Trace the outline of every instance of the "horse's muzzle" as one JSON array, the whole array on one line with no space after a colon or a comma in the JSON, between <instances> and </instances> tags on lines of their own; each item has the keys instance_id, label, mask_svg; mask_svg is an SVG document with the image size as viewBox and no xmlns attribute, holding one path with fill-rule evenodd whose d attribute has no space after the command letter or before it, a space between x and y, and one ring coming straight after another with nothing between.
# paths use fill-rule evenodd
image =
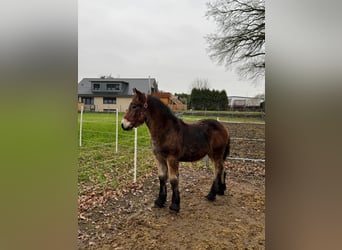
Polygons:
<instances>
[{"instance_id":1,"label":"horse's muzzle","mask_svg":"<svg viewBox=\"0 0 342 250\"><path fill-rule=\"evenodd\" d=\"M124 118L121 123L121 127L125 130L131 130L133 127L132 123L128 121L128 120Z\"/></svg>"}]
</instances>

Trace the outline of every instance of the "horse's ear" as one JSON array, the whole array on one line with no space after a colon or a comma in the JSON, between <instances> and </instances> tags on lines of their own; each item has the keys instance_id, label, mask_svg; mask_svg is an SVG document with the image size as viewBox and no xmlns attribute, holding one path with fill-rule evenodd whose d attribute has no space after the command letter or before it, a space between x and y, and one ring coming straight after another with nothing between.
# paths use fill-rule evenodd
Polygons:
<instances>
[{"instance_id":1,"label":"horse's ear","mask_svg":"<svg viewBox=\"0 0 342 250\"><path fill-rule=\"evenodd\" d=\"M144 94L135 88L133 88L133 93L138 96L139 96L139 97L143 95Z\"/></svg>"},{"instance_id":2,"label":"horse's ear","mask_svg":"<svg viewBox=\"0 0 342 250\"><path fill-rule=\"evenodd\" d=\"M133 93L136 94L141 94L141 92L135 88L133 88Z\"/></svg>"}]
</instances>

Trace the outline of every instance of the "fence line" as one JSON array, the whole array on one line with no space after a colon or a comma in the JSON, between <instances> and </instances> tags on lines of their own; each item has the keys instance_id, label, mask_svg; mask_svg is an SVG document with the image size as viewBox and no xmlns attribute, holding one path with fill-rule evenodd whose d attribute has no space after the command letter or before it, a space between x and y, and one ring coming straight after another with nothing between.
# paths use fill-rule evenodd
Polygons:
<instances>
[{"instance_id":1,"label":"fence line","mask_svg":"<svg viewBox=\"0 0 342 250\"><path fill-rule=\"evenodd\" d=\"M233 160L247 161L258 162L265 162L265 159L255 159L251 158L235 157L228 157L228 159Z\"/></svg>"},{"instance_id":2,"label":"fence line","mask_svg":"<svg viewBox=\"0 0 342 250\"><path fill-rule=\"evenodd\" d=\"M137 128L134 128L135 134L134 139L134 143L133 152L131 152L133 155L133 182L136 183L137 179L138 152L138 148L137 137L138 139L137 132ZM258 162L265 163L265 159L246 158L244 157L227 157L228 160L239 161L243 161L243 162L247 161L254 162ZM140 153L145 152L151 152L151 147L150 147L142 146L144 147L140 147L139 151ZM99 164L107 163L115 161L115 157L110 159L101 161L96 163ZM204 156L205 165L209 167L209 159L207 155L205 158ZM121 148L126 148L132 149L132 147L130 146L122 145ZM87 153L99 151L97 150L90 150L92 151L87 151ZM110 146L114 145L110 142ZM87 166L91 166L88 163ZM98 146L93 146L96 147L100 147ZM121 177L123 176L119 176L117 177Z\"/></svg>"},{"instance_id":3,"label":"fence line","mask_svg":"<svg viewBox=\"0 0 342 250\"><path fill-rule=\"evenodd\" d=\"M79 146L82 147L82 127L84 122L87 123L100 123L105 124L103 123L110 124L112 123L110 122L105 122L93 121L87 120L89 121L83 121L83 106L81 107L80 122L80 131L79 142ZM118 150L118 109L114 109L116 110L116 119L115 125L116 123L115 138L115 151L117 154ZM90 131L100 133L110 134L111 132L98 131L90 130L83 130L88 132Z\"/></svg>"},{"instance_id":4,"label":"fence line","mask_svg":"<svg viewBox=\"0 0 342 250\"><path fill-rule=\"evenodd\" d=\"M113 134L113 132L98 131L96 130L87 130L83 129L84 132L92 132L96 133L109 134Z\"/></svg>"},{"instance_id":5,"label":"fence line","mask_svg":"<svg viewBox=\"0 0 342 250\"><path fill-rule=\"evenodd\" d=\"M265 139L263 138L251 138L235 137L231 137L231 140L235 140L252 141L256 141L265 142ZM108 132L93 130L87 130L83 129L83 132L91 132L105 134L111 134L114 132ZM138 137L140 138L150 139L150 136L142 136ZM82 141L86 141L95 142L97 141L91 141L86 139ZM124 137L131 137L131 135L124 135ZM116 133L116 137L118 134L119 133ZM85 145L84 148L86 148ZM106 144L105 142L104 144Z\"/></svg>"},{"instance_id":6,"label":"fence line","mask_svg":"<svg viewBox=\"0 0 342 250\"><path fill-rule=\"evenodd\" d=\"M82 144L82 132L83 118L83 106L81 106L80 122L80 133L79 138L80 136L79 141L79 145L81 148Z\"/></svg>"},{"instance_id":7,"label":"fence line","mask_svg":"<svg viewBox=\"0 0 342 250\"><path fill-rule=\"evenodd\" d=\"M238 121L228 121L220 120L221 123L236 124L245 124L260 125L264 125L267 123L263 122L246 122L240 121L242 122Z\"/></svg>"},{"instance_id":8,"label":"fence line","mask_svg":"<svg viewBox=\"0 0 342 250\"><path fill-rule=\"evenodd\" d=\"M134 176L133 181L135 184L136 180L137 164L137 128L134 128Z\"/></svg>"},{"instance_id":9,"label":"fence line","mask_svg":"<svg viewBox=\"0 0 342 250\"><path fill-rule=\"evenodd\" d=\"M112 122L106 121L100 121L92 120L94 121L90 120L85 120L87 121L83 121L83 123L90 123L105 124L112 124Z\"/></svg>"},{"instance_id":10,"label":"fence line","mask_svg":"<svg viewBox=\"0 0 342 250\"><path fill-rule=\"evenodd\" d=\"M96 145L87 146L83 146L79 148L82 150L83 149L91 148L102 147L109 146L115 143L113 142L109 143L100 143ZM87 140L83 139L83 141L91 142L95 142L96 141Z\"/></svg>"},{"instance_id":11,"label":"fence line","mask_svg":"<svg viewBox=\"0 0 342 250\"><path fill-rule=\"evenodd\" d=\"M116 109L116 144L115 151L117 154L118 150L118 109Z\"/></svg>"},{"instance_id":12,"label":"fence line","mask_svg":"<svg viewBox=\"0 0 342 250\"><path fill-rule=\"evenodd\" d=\"M100 151L94 148L99 148L108 146L112 147L115 142L106 143L90 140L82 138L82 132L94 133L107 134L112 134L113 132L100 131L88 129L84 130L82 126L83 123L106 123L108 124L113 122L110 122L83 121L83 111L81 108L80 125L80 147L81 153L83 153L87 156L86 154L98 151ZM137 178L138 150L138 130L134 127L134 145L131 144L133 138L132 134L120 134L120 138L129 138L129 144L120 144L120 148L125 149L130 149L134 152L129 151L133 154L133 168L126 173L125 172L124 177L133 172L133 182L136 182ZM229 160L238 161L246 161L259 162L264 163L266 159L258 159L239 157L228 157ZM116 114L115 143L115 152L118 153L118 144L119 140L118 133L118 110L116 110ZM255 142L265 142L265 138L253 138L235 137L231 137L232 140L257 141ZM110 159L104 157L108 159L100 161L96 161L92 164L86 164L82 166L91 166L97 164L103 164L117 161L114 157ZM139 146L139 154L141 154L148 151L152 153L150 145ZM82 146L82 140L90 143L99 143L96 145ZM150 136L139 136L139 139L145 139L150 140ZM123 176L123 175L119 175L121 176L116 176L117 179ZM208 157L205 157L206 162L208 162ZM265 124L263 123L251 123L254 124ZM232 122L235 123L241 123L239 122Z\"/></svg>"},{"instance_id":13,"label":"fence line","mask_svg":"<svg viewBox=\"0 0 342 250\"><path fill-rule=\"evenodd\" d=\"M232 140L237 140L252 141L256 141L265 142L265 139L261 138L243 138L235 137L231 137Z\"/></svg>"}]
</instances>

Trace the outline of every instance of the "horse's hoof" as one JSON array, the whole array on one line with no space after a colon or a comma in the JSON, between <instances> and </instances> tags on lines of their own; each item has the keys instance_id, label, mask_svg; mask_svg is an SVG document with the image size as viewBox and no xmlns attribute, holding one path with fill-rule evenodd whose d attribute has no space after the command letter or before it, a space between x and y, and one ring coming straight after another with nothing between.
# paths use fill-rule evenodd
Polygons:
<instances>
[{"instance_id":1,"label":"horse's hoof","mask_svg":"<svg viewBox=\"0 0 342 250\"><path fill-rule=\"evenodd\" d=\"M217 195L222 195L220 196L224 195L224 190L219 190L218 192L217 190Z\"/></svg>"},{"instance_id":2,"label":"horse's hoof","mask_svg":"<svg viewBox=\"0 0 342 250\"><path fill-rule=\"evenodd\" d=\"M224 195L224 193L226 189L226 184L220 184L218 189L217 192L218 195Z\"/></svg>"},{"instance_id":3,"label":"horse's hoof","mask_svg":"<svg viewBox=\"0 0 342 250\"><path fill-rule=\"evenodd\" d=\"M155 200L154 204L156 205L154 206L161 208L165 206L165 202L160 200L161 199L156 199L158 200Z\"/></svg>"},{"instance_id":4,"label":"horse's hoof","mask_svg":"<svg viewBox=\"0 0 342 250\"><path fill-rule=\"evenodd\" d=\"M176 204L172 204L169 206L170 212L178 213L180 209L180 206Z\"/></svg>"},{"instance_id":5,"label":"horse's hoof","mask_svg":"<svg viewBox=\"0 0 342 250\"><path fill-rule=\"evenodd\" d=\"M204 197L208 199L206 200L213 201L216 199L216 195L209 194L206 196Z\"/></svg>"}]
</instances>

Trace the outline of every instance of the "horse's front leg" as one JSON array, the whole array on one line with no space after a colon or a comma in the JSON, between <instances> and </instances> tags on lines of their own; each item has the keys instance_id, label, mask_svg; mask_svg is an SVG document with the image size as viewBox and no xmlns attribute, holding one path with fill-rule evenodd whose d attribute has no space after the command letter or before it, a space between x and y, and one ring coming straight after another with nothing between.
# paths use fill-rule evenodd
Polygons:
<instances>
[{"instance_id":1,"label":"horse's front leg","mask_svg":"<svg viewBox=\"0 0 342 250\"><path fill-rule=\"evenodd\" d=\"M179 173L178 170L179 166L179 162L175 159L173 158L169 158L167 161L169 172L170 183L172 188L172 201L170 206L169 207L170 210L177 212L179 212L180 208L180 194L178 184Z\"/></svg>"},{"instance_id":2,"label":"horse's front leg","mask_svg":"<svg viewBox=\"0 0 342 250\"><path fill-rule=\"evenodd\" d=\"M157 156L158 166L158 173L160 184L160 188L158 197L155 201L155 205L159 207L164 207L166 201L167 195L167 189L166 184L168 177L168 173L167 164L165 160L163 159L158 159L158 157Z\"/></svg>"}]
</instances>

